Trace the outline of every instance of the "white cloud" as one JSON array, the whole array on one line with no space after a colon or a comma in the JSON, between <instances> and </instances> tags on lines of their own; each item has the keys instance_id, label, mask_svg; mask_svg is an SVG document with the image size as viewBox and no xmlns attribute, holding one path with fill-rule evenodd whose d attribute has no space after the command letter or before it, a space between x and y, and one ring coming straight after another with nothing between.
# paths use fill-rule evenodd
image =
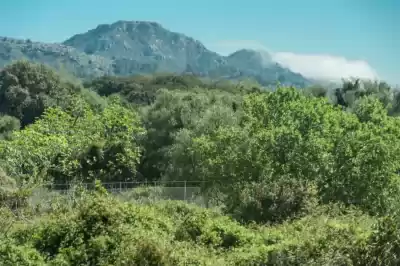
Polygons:
<instances>
[{"instance_id":1,"label":"white cloud","mask_svg":"<svg viewBox=\"0 0 400 266\"><path fill-rule=\"evenodd\" d=\"M353 60L343 57L326 54L299 54L291 52L274 52L269 49L259 42L251 40L231 40L227 41L221 41L209 47L218 53L226 55L243 48L268 51L271 55L274 61L292 70L301 74L306 77L334 81L338 81L342 78L347 78L354 77L370 79L378 79L378 74L365 60Z\"/></svg>"},{"instance_id":2,"label":"white cloud","mask_svg":"<svg viewBox=\"0 0 400 266\"><path fill-rule=\"evenodd\" d=\"M278 52L273 54L273 60L286 67L307 77L334 81L339 80L342 78L348 78L355 77L369 79L375 79L379 77L376 72L366 61L360 60L351 60L341 57L329 55L313 54L297 54L289 52Z\"/></svg>"}]
</instances>

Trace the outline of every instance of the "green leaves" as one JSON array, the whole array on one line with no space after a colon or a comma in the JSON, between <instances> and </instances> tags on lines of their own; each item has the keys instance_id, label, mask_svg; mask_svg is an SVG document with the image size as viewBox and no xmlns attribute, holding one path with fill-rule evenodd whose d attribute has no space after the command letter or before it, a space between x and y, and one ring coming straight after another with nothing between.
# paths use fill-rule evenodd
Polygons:
<instances>
[{"instance_id":1,"label":"green leaves","mask_svg":"<svg viewBox=\"0 0 400 266\"><path fill-rule=\"evenodd\" d=\"M371 98L359 103L355 109L355 115L345 112L330 105L324 99L308 98L293 88L280 88L276 92L246 97L243 107L244 114L241 128L219 128L213 133L195 138L191 148L197 160L197 168L201 168L201 176L206 180L220 180L222 192L229 194L229 187L254 181L258 182L291 178L316 183L321 202L343 202L347 204L355 204L373 213L385 212L388 197L387 191L392 189L394 176L399 167L399 144L398 119L386 116L386 112L380 102Z\"/></svg>"},{"instance_id":2,"label":"green leaves","mask_svg":"<svg viewBox=\"0 0 400 266\"><path fill-rule=\"evenodd\" d=\"M25 266L35 265L40 266L44 266L46 265L42 257L39 252L32 248L24 246L17 245L11 241L5 240L7 241L1 240L0 243L0 260L3 266L12 266L16 265Z\"/></svg>"},{"instance_id":3,"label":"green leaves","mask_svg":"<svg viewBox=\"0 0 400 266\"><path fill-rule=\"evenodd\" d=\"M147 134L144 140L145 151L140 169L141 173L151 179L163 176L176 180L188 178L188 174L195 171L193 166L198 162L192 161L188 161L191 157L187 148L191 141L187 141L192 137L210 133L225 126L230 126L237 125L241 114L239 110L233 111L232 104L240 101L240 98L229 93L207 92L172 92L161 89L154 104L143 110L143 117L144 125L147 130Z\"/></svg>"},{"instance_id":4,"label":"green leaves","mask_svg":"<svg viewBox=\"0 0 400 266\"><path fill-rule=\"evenodd\" d=\"M331 205L324 208L313 208L314 213L290 222L286 222L273 226L243 226L229 217L216 212L180 202L163 202L150 205L143 205L120 202L111 196L95 192L76 199L76 204L73 209L55 210L28 224L13 228L10 239L0 241L0 260L6 265L135 265L219 265L365 265L374 260L379 265L396 265L398 259L394 256L398 250L398 238L397 227L391 218L380 221L354 210L344 209ZM283 211L281 214L271 206L263 209L262 215L275 215L279 220L292 207L300 211L306 206L296 200L302 197L293 192L302 192L300 188L289 191L283 190L279 193L267 192L262 205L280 195L285 204L281 205ZM247 188L255 191L241 207L252 203L267 186L260 188L255 186ZM297 184L291 180L283 188L289 188ZM278 192L280 185L271 191Z\"/></svg>"},{"instance_id":5,"label":"green leaves","mask_svg":"<svg viewBox=\"0 0 400 266\"><path fill-rule=\"evenodd\" d=\"M79 112L75 112L76 109L66 112L58 108L47 109L41 119L34 124L19 132L14 133L11 141L4 141L0 143L0 151L2 163L11 176L20 180L33 179L46 179L53 178L58 182L70 181L76 179L84 180L98 178L103 180L116 178L120 180L134 178L136 174L136 166L139 159L140 149L136 144L136 137L143 133L137 115L116 103L109 105L101 114L94 114L87 105L83 105ZM90 154L91 148L97 143L102 143L99 147L99 153Z\"/></svg>"},{"instance_id":6,"label":"green leaves","mask_svg":"<svg viewBox=\"0 0 400 266\"><path fill-rule=\"evenodd\" d=\"M16 130L19 130L20 126L20 121L16 118L12 116L4 115L5 116L0 116L0 139L9 139L12 132Z\"/></svg>"},{"instance_id":7,"label":"green leaves","mask_svg":"<svg viewBox=\"0 0 400 266\"><path fill-rule=\"evenodd\" d=\"M16 117L21 120L21 125L25 126L32 123L38 117L43 113L46 108L54 106L62 106L64 107L68 105L68 100L70 95L75 93L79 90L75 85L62 81L59 75L51 69L43 65L30 63L27 61L19 61L6 67L0 73L0 112Z\"/></svg>"}]
</instances>

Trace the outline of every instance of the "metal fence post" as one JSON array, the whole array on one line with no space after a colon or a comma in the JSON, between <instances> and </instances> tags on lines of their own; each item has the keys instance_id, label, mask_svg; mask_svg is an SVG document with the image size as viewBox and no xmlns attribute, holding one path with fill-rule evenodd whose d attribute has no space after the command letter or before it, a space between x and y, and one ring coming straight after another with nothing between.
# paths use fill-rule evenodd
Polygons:
<instances>
[{"instance_id":1,"label":"metal fence post","mask_svg":"<svg viewBox=\"0 0 400 266\"><path fill-rule=\"evenodd\" d=\"M187 182L185 179L184 184L184 201L186 201L187 191L187 183L185 182Z\"/></svg>"}]
</instances>

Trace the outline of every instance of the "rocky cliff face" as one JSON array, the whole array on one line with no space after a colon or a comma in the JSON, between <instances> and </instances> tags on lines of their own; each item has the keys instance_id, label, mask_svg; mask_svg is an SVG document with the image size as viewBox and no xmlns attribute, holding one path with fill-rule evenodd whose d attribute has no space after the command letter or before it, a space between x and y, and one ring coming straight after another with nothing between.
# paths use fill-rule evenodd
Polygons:
<instances>
[{"instance_id":1,"label":"rocky cliff face","mask_svg":"<svg viewBox=\"0 0 400 266\"><path fill-rule=\"evenodd\" d=\"M29 40L21 40L4 37L0 37L0 68L16 60L24 59L46 64L58 69L61 69L74 74L79 77L88 77L104 75L113 73L112 64L112 60L100 56L83 53L72 47L59 44L50 44L37 42L33 42Z\"/></svg>"}]
</instances>

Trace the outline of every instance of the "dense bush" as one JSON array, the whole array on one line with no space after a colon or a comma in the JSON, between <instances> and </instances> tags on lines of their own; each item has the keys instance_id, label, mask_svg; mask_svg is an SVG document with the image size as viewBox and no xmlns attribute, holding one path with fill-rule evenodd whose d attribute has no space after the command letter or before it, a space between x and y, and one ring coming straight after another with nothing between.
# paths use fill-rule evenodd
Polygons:
<instances>
[{"instance_id":1,"label":"dense bush","mask_svg":"<svg viewBox=\"0 0 400 266\"><path fill-rule=\"evenodd\" d=\"M21 120L21 125L24 126L31 123L44 112L45 109L52 106L67 106L70 95L76 93L78 89L73 83L64 82L56 72L46 66L33 64L26 61L19 61L8 66L1 70L0 75L0 112L16 117Z\"/></svg>"},{"instance_id":2,"label":"dense bush","mask_svg":"<svg viewBox=\"0 0 400 266\"><path fill-rule=\"evenodd\" d=\"M0 139L10 139L11 133L16 130L19 130L20 128L20 121L16 118L12 116L4 115L5 116L0 116Z\"/></svg>"},{"instance_id":3,"label":"dense bush","mask_svg":"<svg viewBox=\"0 0 400 266\"><path fill-rule=\"evenodd\" d=\"M259 92L261 88L259 84L253 81L242 81L238 83L223 80L215 81L201 79L192 75L160 74L156 74L153 76L143 76L119 77L109 76L101 77L85 83L85 86L92 89L102 96L109 96L115 94L119 94L129 102L141 105L148 105L154 102L157 96L157 91L161 89L167 89L173 91L192 91L196 88L205 91L222 91L241 95L253 92Z\"/></svg>"},{"instance_id":4,"label":"dense bush","mask_svg":"<svg viewBox=\"0 0 400 266\"><path fill-rule=\"evenodd\" d=\"M136 113L130 111L116 103L108 105L99 115L95 113L84 104L81 110L74 109L67 112L57 108L47 109L42 118L22 131L14 133L11 141L0 141L0 158L3 162L4 168L10 176L19 180L53 180L58 183L78 179L83 182L97 178L104 180L128 180L136 175L136 166L139 160L140 148L136 143L136 137L143 132Z\"/></svg>"},{"instance_id":5,"label":"dense bush","mask_svg":"<svg viewBox=\"0 0 400 266\"><path fill-rule=\"evenodd\" d=\"M0 208L6 208L4 210L14 210L18 208L23 208L28 205L28 199L31 194L31 190L27 187L23 186L17 186L16 180L10 177L0 168Z\"/></svg>"},{"instance_id":6,"label":"dense bush","mask_svg":"<svg viewBox=\"0 0 400 266\"><path fill-rule=\"evenodd\" d=\"M312 186L308 186L296 180L288 178L276 181L265 181L252 183L247 181L245 184L236 186L229 194L229 196L224 202L226 206L225 211L230 214L238 220L246 223L250 222L263 223L278 223L305 215L312 212L318 204L317 190Z\"/></svg>"},{"instance_id":7,"label":"dense bush","mask_svg":"<svg viewBox=\"0 0 400 266\"><path fill-rule=\"evenodd\" d=\"M220 213L180 202L162 202L150 205L139 205L120 202L110 196L97 192L91 195L85 194L70 210L55 210L32 223L14 227L11 232L7 241L0 244L0 258L10 263L42 265L201 265L279 265L397 265L398 238L396 223L389 219L377 220L358 211L336 206L315 209L314 213L293 221L273 226L245 227Z\"/></svg>"},{"instance_id":8,"label":"dense bush","mask_svg":"<svg viewBox=\"0 0 400 266\"><path fill-rule=\"evenodd\" d=\"M43 258L38 251L32 248L21 245L17 245L11 241L4 240L0 240L0 260L3 266L12 266L16 265L25 266L29 266L33 265L38 266L44 266L46 265Z\"/></svg>"},{"instance_id":9,"label":"dense bush","mask_svg":"<svg viewBox=\"0 0 400 266\"><path fill-rule=\"evenodd\" d=\"M188 179L190 175L194 174L191 168L192 164L187 161L190 157L182 158L187 155L181 150L186 146L185 140L190 139L197 135L209 133L220 127L237 124L240 113L240 98L230 93L201 92L171 92L166 90L162 90L157 94L157 98L154 104L142 110L142 117L147 133L144 143L145 152L143 155L139 171L149 178L158 178L164 175L169 175L173 179ZM177 160L177 158L186 160L181 162L187 169L180 168L180 173L174 172L177 167L170 161ZM231 106L238 106L235 109Z\"/></svg>"},{"instance_id":10,"label":"dense bush","mask_svg":"<svg viewBox=\"0 0 400 266\"><path fill-rule=\"evenodd\" d=\"M222 127L212 133L195 138L190 146L198 173L206 180L215 180L220 186L222 193L230 193L232 184L244 184L251 181L258 182L291 178L316 183L321 202L342 202L349 205L355 204L372 213L383 213L389 209L388 202L398 193L392 192L398 188L398 175L400 150L398 140L400 136L399 126L400 120L387 116L381 104L375 101L365 101L357 107L355 114L344 112L321 99L306 97L294 89L279 89L277 92L247 97L244 104L244 117L241 128L235 127Z\"/></svg>"}]
</instances>

